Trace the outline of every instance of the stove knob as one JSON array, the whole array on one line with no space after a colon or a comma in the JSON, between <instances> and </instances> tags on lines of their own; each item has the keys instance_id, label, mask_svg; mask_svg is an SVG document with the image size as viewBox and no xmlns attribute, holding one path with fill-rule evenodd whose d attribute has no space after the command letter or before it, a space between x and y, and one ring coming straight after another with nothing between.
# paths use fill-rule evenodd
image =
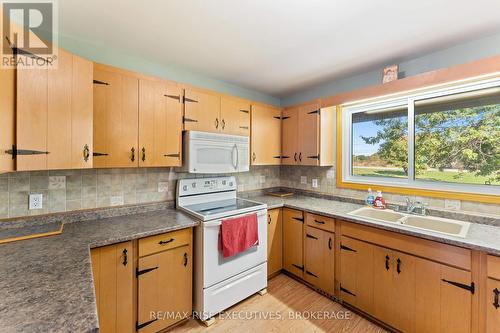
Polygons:
<instances>
[{"instance_id":1,"label":"stove knob","mask_svg":"<svg viewBox=\"0 0 500 333\"><path fill-rule=\"evenodd\" d=\"M196 188L196 183L192 183L192 188Z\"/></svg>"},{"instance_id":2,"label":"stove knob","mask_svg":"<svg viewBox=\"0 0 500 333\"><path fill-rule=\"evenodd\" d=\"M188 189L187 185L184 185L183 187L183 191L187 191Z\"/></svg>"},{"instance_id":3,"label":"stove knob","mask_svg":"<svg viewBox=\"0 0 500 333\"><path fill-rule=\"evenodd\" d=\"M224 180L222 181L222 185L224 185L225 186L227 182L228 181Z\"/></svg>"},{"instance_id":4,"label":"stove knob","mask_svg":"<svg viewBox=\"0 0 500 333\"><path fill-rule=\"evenodd\" d=\"M229 185L231 188L233 186L233 182L230 182Z\"/></svg>"}]
</instances>

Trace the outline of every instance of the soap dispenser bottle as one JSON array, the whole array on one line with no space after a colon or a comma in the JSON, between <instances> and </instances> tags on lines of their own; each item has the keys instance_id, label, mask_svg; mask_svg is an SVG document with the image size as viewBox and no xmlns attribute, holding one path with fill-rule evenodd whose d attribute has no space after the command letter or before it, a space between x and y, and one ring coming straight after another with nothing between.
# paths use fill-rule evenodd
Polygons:
<instances>
[{"instance_id":1,"label":"soap dispenser bottle","mask_svg":"<svg viewBox=\"0 0 500 333\"><path fill-rule=\"evenodd\" d=\"M382 191L378 191L377 194L377 195L373 203L373 207L377 209L384 209L386 208L386 204L384 199L382 195Z\"/></svg>"},{"instance_id":2,"label":"soap dispenser bottle","mask_svg":"<svg viewBox=\"0 0 500 333\"><path fill-rule=\"evenodd\" d=\"M375 198L375 197L371 188L368 188L368 192L366 197L365 199L365 203L369 206L373 206Z\"/></svg>"}]
</instances>

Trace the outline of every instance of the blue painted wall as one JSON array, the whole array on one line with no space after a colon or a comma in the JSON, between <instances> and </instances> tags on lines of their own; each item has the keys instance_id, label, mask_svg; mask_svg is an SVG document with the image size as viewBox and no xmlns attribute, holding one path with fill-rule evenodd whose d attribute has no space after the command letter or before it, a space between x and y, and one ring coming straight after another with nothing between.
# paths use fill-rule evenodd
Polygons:
<instances>
[{"instance_id":1,"label":"blue painted wall","mask_svg":"<svg viewBox=\"0 0 500 333\"><path fill-rule=\"evenodd\" d=\"M500 33L461 44L441 50L413 59L400 61L399 66L400 73L406 77L442 68L469 62L491 56L500 55ZM329 96L348 91L381 83L382 75L382 67L375 70L357 75L329 82L292 94L281 99L281 106L287 106L322 97Z\"/></svg>"},{"instance_id":2,"label":"blue painted wall","mask_svg":"<svg viewBox=\"0 0 500 333\"><path fill-rule=\"evenodd\" d=\"M73 53L95 62L106 64L166 79L216 91L276 106L280 106L280 99L269 95L241 87L225 82L201 75L173 66L167 66L147 61L141 58L130 56L121 51L109 46L97 45L84 41L77 40L60 35L59 38L59 46Z\"/></svg>"}]
</instances>

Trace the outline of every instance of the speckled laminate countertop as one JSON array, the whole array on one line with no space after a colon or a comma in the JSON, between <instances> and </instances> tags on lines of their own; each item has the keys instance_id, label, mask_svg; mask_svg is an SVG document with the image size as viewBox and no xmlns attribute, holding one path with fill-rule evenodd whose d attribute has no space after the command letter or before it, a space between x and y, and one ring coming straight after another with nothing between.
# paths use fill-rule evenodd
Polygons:
<instances>
[{"instance_id":1,"label":"speckled laminate countertop","mask_svg":"<svg viewBox=\"0 0 500 333\"><path fill-rule=\"evenodd\" d=\"M363 225L375 227L386 230L426 239L470 249L484 251L491 254L500 256L500 227L493 226L476 223L472 223L466 237L462 238L414 228L404 225L361 218L354 217L348 213L362 207L362 205L302 195L296 195L289 197L282 198L265 195L251 196L249 199L267 204L269 209L283 207L287 207L327 216L341 219Z\"/></svg>"},{"instance_id":2,"label":"speckled laminate countertop","mask_svg":"<svg viewBox=\"0 0 500 333\"><path fill-rule=\"evenodd\" d=\"M64 232L60 235L4 244L0 246L0 332L98 332L98 321L91 267L90 248L102 246L170 231L194 226L198 224L190 216L171 208L158 211L65 224Z\"/></svg>"}]
</instances>

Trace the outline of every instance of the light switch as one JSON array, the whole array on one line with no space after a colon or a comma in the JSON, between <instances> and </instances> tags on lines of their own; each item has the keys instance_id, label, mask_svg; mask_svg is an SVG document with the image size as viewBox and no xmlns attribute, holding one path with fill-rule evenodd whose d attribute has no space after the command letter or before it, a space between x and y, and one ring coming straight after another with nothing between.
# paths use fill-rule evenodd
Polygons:
<instances>
[{"instance_id":1,"label":"light switch","mask_svg":"<svg viewBox=\"0 0 500 333\"><path fill-rule=\"evenodd\" d=\"M312 179L312 186L313 188L317 188L318 186L318 179Z\"/></svg>"}]
</instances>

